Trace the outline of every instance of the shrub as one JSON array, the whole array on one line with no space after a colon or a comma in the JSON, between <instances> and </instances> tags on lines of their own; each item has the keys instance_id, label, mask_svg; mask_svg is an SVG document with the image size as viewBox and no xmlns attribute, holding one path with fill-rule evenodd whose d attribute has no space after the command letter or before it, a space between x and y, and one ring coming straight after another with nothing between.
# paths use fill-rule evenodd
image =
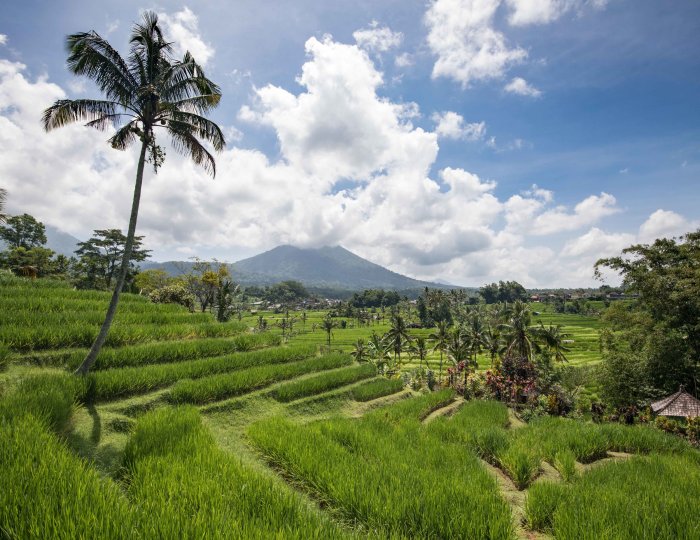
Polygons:
<instances>
[{"instance_id":1,"label":"shrub","mask_svg":"<svg viewBox=\"0 0 700 540\"><path fill-rule=\"evenodd\" d=\"M184 306L190 311L194 311L195 303L195 296L187 290L185 286L178 283L169 285L153 290L149 295L150 300L155 303L174 304L178 304Z\"/></svg>"}]
</instances>

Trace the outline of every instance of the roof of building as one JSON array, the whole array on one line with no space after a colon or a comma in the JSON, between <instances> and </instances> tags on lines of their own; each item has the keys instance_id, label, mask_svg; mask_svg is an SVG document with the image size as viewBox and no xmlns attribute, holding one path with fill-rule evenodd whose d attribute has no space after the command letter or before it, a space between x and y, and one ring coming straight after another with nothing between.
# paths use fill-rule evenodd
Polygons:
<instances>
[{"instance_id":1,"label":"roof of building","mask_svg":"<svg viewBox=\"0 0 700 540\"><path fill-rule=\"evenodd\" d=\"M652 411L658 415L678 417L700 417L700 401L685 391L681 384L679 391L665 398L651 404Z\"/></svg>"}]
</instances>

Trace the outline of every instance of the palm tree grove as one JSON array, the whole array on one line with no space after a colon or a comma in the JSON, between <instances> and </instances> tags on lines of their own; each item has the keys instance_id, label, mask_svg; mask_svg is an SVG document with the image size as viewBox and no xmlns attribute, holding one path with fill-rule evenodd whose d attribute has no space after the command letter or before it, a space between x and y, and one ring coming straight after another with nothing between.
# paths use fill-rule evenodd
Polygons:
<instances>
[{"instance_id":1,"label":"palm tree grove","mask_svg":"<svg viewBox=\"0 0 700 540\"><path fill-rule=\"evenodd\" d=\"M328 3L129 5L111 0L96 5L79 0L65 5L15 3L2 8L0 32L0 537L10 539L412 539L700 539L700 219L696 202L700 164L698 92L700 88L700 4L680 0L670 9L653 1L517 0L431 0L426 3Z\"/></svg>"}]
</instances>

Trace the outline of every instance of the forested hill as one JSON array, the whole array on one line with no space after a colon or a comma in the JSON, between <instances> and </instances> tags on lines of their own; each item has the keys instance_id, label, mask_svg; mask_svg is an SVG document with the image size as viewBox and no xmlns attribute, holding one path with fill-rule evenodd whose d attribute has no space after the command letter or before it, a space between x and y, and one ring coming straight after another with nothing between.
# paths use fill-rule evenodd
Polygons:
<instances>
[{"instance_id":1,"label":"forested hill","mask_svg":"<svg viewBox=\"0 0 700 540\"><path fill-rule=\"evenodd\" d=\"M315 249L304 249L285 245L230 265L235 280L245 285L267 285L287 280L297 280L312 289L348 291L378 288L401 291L418 290L426 287L447 289L454 288L448 285L421 281L404 276L362 258L340 246ZM163 263L144 263L141 268L162 268L172 274L180 273L189 269L191 263L177 262L172 261Z\"/></svg>"}]
</instances>

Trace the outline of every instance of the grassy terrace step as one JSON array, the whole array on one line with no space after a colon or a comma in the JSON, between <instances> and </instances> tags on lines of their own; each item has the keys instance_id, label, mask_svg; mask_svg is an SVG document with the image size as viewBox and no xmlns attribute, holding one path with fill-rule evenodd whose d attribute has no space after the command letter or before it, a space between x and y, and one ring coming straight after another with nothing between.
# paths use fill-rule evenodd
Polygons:
<instances>
[{"instance_id":1,"label":"grassy terrace step","mask_svg":"<svg viewBox=\"0 0 700 540\"><path fill-rule=\"evenodd\" d=\"M700 468L697 461L685 456L653 456L633 458L624 462L607 463L595 468L570 484L537 483L530 488L526 502L526 515L531 528L550 532L558 539L603 538L630 539L650 538L667 540L700 538L700 522L694 509L700 508Z\"/></svg>"},{"instance_id":2,"label":"grassy terrace step","mask_svg":"<svg viewBox=\"0 0 700 540\"><path fill-rule=\"evenodd\" d=\"M46 429L46 424L31 415L23 415L6 422L0 422L0 527L3 537L21 539L60 538L133 538L133 523L128 501L116 484L101 477L97 471L67 449L65 445Z\"/></svg>"},{"instance_id":3,"label":"grassy terrace step","mask_svg":"<svg viewBox=\"0 0 700 540\"><path fill-rule=\"evenodd\" d=\"M499 495L496 483L483 468L477 458L458 444L445 443L432 435L417 419L442 401L431 394L377 410L359 419L335 419L298 426L280 417L253 424L249 429L249 436L266 459L302 485L344 519L358 523L383 538L476 538L509 539L513 537L510 509ZM450 392L438 395L442 400L453 397Z\"/></svg>"},{"instance_id":4,"label":"grassy terrace step","mask_svg":"<svg viewBox=\"0 0 700 540\"><path fill-rule=\"evenodd\" d=\"M276 388L272 393L273 397L280 402L289 402L300 398L314 395L365 379L376 375L376 369L373 365L365 364L366 365L355 366L302 379L283 384Z\"/></svg>"},{"instance_id":5,"label":"grassy terrace step","mask_svg":"<svg viewBox=\"0 0 700 540\"><path fill-rule=\"evenodd\" d=\"M138 367L105 370L92 373L88 376L88 385L84 399L102 401L145 393L170 385L181 379L192 379L257 366L290 362L315 355L315 347L303 346L280 347L258 351L231 354L225 356L167 364L155 364Z\"/></svg>"},{"instance_id":6,"label":"grassy terrace step","mask_svg":"<svg viewBox=\"0 0 700 540\"><path fill-rule=\"evenodd\" d=\"M59 312L39 312L16 310L0 312L0 325L32 325L55 326L66 324L86 324L101 325L104 320L107 305L93 310L82 309L79 311L67 310ZM191 324L216 322L214 318L210 313L191 313L187 311L165 312L159 311L145 310L141 312L118 311L113 324L127 325L134 324L168 324L187 323Z\"/></svg>"},{"instance_id":7,"label":"grassy terrace step","mask_svg":"<svg viewBox=\"0 0 700 540\"><path fill-rule=\"evenodd\" d=\"M181 380L176 383L168 394L167 399L174 403L181 403L204 404L243 394L247 392L261 388L273 383L306 374L346 366L352 363L352 359L349 355L341 354L330 354L297 362L280 365L264 365L232 373L210 376L195 380Z\"/></svg>"},{"instance_id":8,"label":"grassy terrace step","mask_svg":"<svg viewBox=\"0 0 700 540\"><path fill-rule=\"evenodd\" d=\"M161 409L147 414L139 420L125 450L125 464L130 472L128 493L136 508L138 528L143 538L189 538L314 539L345 538L346 534L329 520L306 506L299 496L267 476L242 464L239 459L218 449L210 431L203 426L198 411L190 407Z\"/></svg>"},{"instance_id":9,"label":"grassy terrace step","mask_svg":"<svg viewBox=\"0 0 700 540\"><path fill-rule=\"evenodd\" d=\"M351 391L351 396L355 401L364 402L375 399L401 391L404 387L402 379L394 379L378 378L354 387Z\"/></svg>"},{"instance_id":10,"label":"grassy terrace step","mask_svg":"<svg viewBox=\"0 0 700 540\"><path fill-rule=\"evenodd\" d=\"M6 325L0 326L0 342L17 351L40 350L54 348L90 346L99 331L99 326L85 323L77 323L69 325L47 326ZM245 330L245 326L240 322L220 323L212 322L201 324L172 324L114 325L111 329L106 341L107 346L116 346L155 341L201 337L219 337L237 334Z\"/></svg>"},{"instance_id":11,"label":"grassy terrace step","mask_svg":"<svg viewBox=\"0 0 700 540\"><path fill-rule=\"evenodd\" d=\"M152 364L167 363L198 359L238 352L250 351L264 347L279 346L282 340L279 336L268 333L260 334L242 334L224 338L211 338L154 342L144 344L114 348L105 347L100 352L92 370L100 370ZM88 352L87 348L27 353L20 357L20 361L36 364L42 366L64 366L72 370L78 366Z\"/></svg>"}]
</instances>

